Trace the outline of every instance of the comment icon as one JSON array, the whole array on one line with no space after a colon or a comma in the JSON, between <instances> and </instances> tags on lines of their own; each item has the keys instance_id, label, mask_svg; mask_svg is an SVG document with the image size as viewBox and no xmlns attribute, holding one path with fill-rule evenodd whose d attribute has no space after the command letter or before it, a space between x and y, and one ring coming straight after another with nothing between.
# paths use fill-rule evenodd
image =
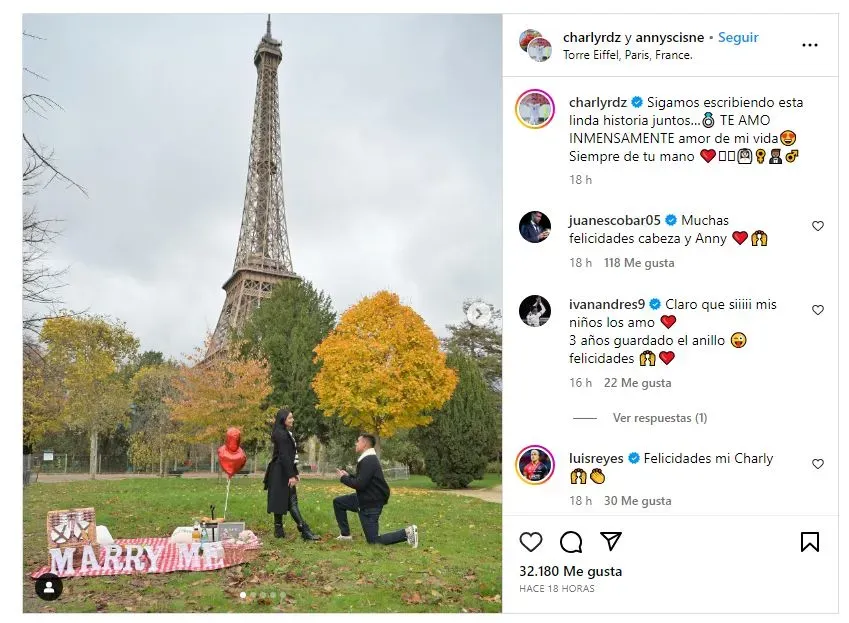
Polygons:
<instances>
[{"instance_id":1,"label":"comment icon","mask_svg":"<svg viewBox=\"0 0 849 623\"><path fill-rule=\"evenodd\" d=\"M582 538L579 533L572 531L567 531L562 534L560 541L560 545L564 552L569 553L582 553Z\"/></svg>"}]
</instances>

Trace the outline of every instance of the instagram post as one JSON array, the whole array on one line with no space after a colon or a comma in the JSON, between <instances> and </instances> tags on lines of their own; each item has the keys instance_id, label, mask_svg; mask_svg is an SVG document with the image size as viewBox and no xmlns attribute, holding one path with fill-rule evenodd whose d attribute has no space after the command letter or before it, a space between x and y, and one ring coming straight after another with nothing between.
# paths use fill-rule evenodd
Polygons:
<instances>
[{"instance_id":1,"label":"instagram post","mask_svg":"<svg viewBox=\"0 0 849 623\"><path fill-rule=\"evenodd\" d=\"M11 619L128 615L132 618L283 614L298 620L370 621L374 616L595 623L829 623L846 619L845 542L845 375L845 200L847 122L845 7L838 1L684 4L672 0L520 3L515 0L344 4L337 0L237 5L225 2L123 5L34 0L6 10L8 83L21 79L21 112L8 110L8 145L22 145L21 175L7 162L8 218L0 230L8 257L5 332L7 433L22 437L22 480L5 478L14 526L5 547Z\"/></svg>"},{"instance_id":2,"label":"instagram post","mask_svg":"<svg viewBox=\"0 0 849 623\"><path fill-rule=\"evenodd\" d=\"M24 14L22 20L23 110L22 604L24 613L499 613L502 609L502 421L501 16L448 14L271 14ZM553 470L553 456L530 452L521 466L530 481L543 482ZM554 113L539 97L527 100L526 123L543 125ZM523 223L523 236L545 239L548 217ZM534 39L531 52L541 64L552 47ZM550 314L528 307L541 326Z\"/></svg>"}]
</instances>

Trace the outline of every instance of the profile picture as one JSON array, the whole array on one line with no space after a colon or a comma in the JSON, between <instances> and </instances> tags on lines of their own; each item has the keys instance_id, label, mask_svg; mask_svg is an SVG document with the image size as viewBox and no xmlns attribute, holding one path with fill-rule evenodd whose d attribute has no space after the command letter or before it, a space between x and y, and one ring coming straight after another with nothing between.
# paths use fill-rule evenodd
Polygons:
<instances>
[{"instance_id":1,"label":"profile picture","mask_svg":"<svg viewBox=\"0 0 849 623\"><path fill-rule=\"evenodd\" d=\"M550 41L549 41L543 37L537 37L530 42L527 47L527 52L532 59L538 62L543 62L549 59L552 54L552 47Z\"/></svg>"},{"instance_id":2,"label":"profile picture","mask_svg":"<svg viewBox=\"0 0 849 623\"><path fill-rule=\"evenodd\" d=\"M546 240L549 236L551 229L551 223L548 217L540 211L532 211L524 215L520 221L519 230L522 237L527 241L533 243L538 243Z\"/></svg>"},{"instance_id":3,"label":"profile picture","mask_svg":"<svg viewBox=\"0 0 849 623\"><path fill-rule=\"evenodd\" d=\"M545 483L550 479L554 472L555 465L552 453L543 446L535 445L524 447L518 454L516 460L516 470L521 480L528 484L532 484L536 485Z\"/></svg>"},{"instance_id":4,"label":"profile picture","mask_svg":"<svg viewBox=\"0 0 849 623\"><path fill-rule=\"evenodd\" d=\"M541 33L533 29L526 30L520 35L519 44L523 52L528 52L528 47L530 42L541 37Z\"/></svg>"},{"instance_id":5,"label":"profile picture","mask_svg":"<svg viewBox=\"0 0 849 623\"><path fill-rule=\"evenodd\" d=\"M551 307L548 301L543 297L539 295L533 295L524 299L520 305L519 314L523 322L530 327L539 327L547 323L550 318L551 311Z\"/></svg>"},{"instance_id":6,"label":"profile picture","mask_svg":"<svg viewBox=\"0 0 849 623\"><path fill-rule=\"evenodd\" d=\"M554 103L552 97L544 91L537 89L532 89L521 94L517 100L515 110L517 118L524 126L533 129L540 129L546 126L550 122L554 115L555 111Z\"/></svg>"}]
</instances>

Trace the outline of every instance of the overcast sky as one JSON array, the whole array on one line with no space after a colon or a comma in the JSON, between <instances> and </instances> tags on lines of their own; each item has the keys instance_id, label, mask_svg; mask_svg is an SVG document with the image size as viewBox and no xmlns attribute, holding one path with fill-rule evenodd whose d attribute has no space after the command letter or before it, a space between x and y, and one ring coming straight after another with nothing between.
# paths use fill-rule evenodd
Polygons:
<instances>
[{"instance_id":1,"label":"overcast sky","mask_svg":"<svg viewBox=\"0 0 849 623\"><path fill-rule=\"evenodd\" d=\"M330 295L338 312L380 289L394 290L440 335L446 323L461 321L463 298L478 297L501 304L501 219L500 16L272 15L272 35L284 44L279 79L286 213L294 270ZM232 272L243 207L256 79L252 56L265 30L266 15L30 15L23 18L24 30L45 40L23 39L24 66L49 80L24 75L24 90L47 95L64 107L44 120L25 114L24 127L29 136L54 149L62 170L88 189L89 198L56 184L36 196L43 215L64 219L64 233L53 248L50 261L70 268L62 295L69 308L120 318L141 339L141 347L177 357L192 350L216 324L225 296L222 285Z\"/></svg>"}]
</instances>

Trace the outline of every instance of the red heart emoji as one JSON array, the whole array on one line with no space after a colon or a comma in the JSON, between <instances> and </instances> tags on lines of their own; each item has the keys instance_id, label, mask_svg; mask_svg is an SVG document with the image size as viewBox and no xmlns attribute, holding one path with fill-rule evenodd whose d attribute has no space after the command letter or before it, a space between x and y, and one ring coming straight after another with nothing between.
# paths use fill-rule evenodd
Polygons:
<instances>
[{"instance_id":1,"label":"red heart emoji","mask_svg":"<svg viewBox=\"0 0 849 623\"><path fill-rule=\"evenodd\" d=\"M735 231L732 235L733 239L739 244L737 245L742 245L748 238L748 233L744 231Z\"/></svg>"},{"instance_id":2,"label":"red heart emoji","mask_svg":"<svg viewBox=\"0 0 849 623\"><path fill-rule=\"evenodd\" d=\"M662 315L661 318L661 323L667 328L669 328L675 324L677 320L676 316L672 315Z\"/></svg>"},{"instance_id":3,"label":"red heart emoji","mask_svg":"<svg viewBox=\"0 0 849 623\"><path fill-rule=\"evenodd\" d=\"M662 351L659 353L659 357L663 362L663 363L667 365L673 360L675 356L674 352L670 351Z\"/></svg>"},{"instance_id":4,"label":"red heart emoji","mask_svg":"<svg viewBox=\"0 0 849 623\"><path fill-rule=\"evenodd\" d=\"M714 159L716 155L716 151L713 149L703 149L700 153L701 157L708 163Z\"/></svg>"}]
</instances>

